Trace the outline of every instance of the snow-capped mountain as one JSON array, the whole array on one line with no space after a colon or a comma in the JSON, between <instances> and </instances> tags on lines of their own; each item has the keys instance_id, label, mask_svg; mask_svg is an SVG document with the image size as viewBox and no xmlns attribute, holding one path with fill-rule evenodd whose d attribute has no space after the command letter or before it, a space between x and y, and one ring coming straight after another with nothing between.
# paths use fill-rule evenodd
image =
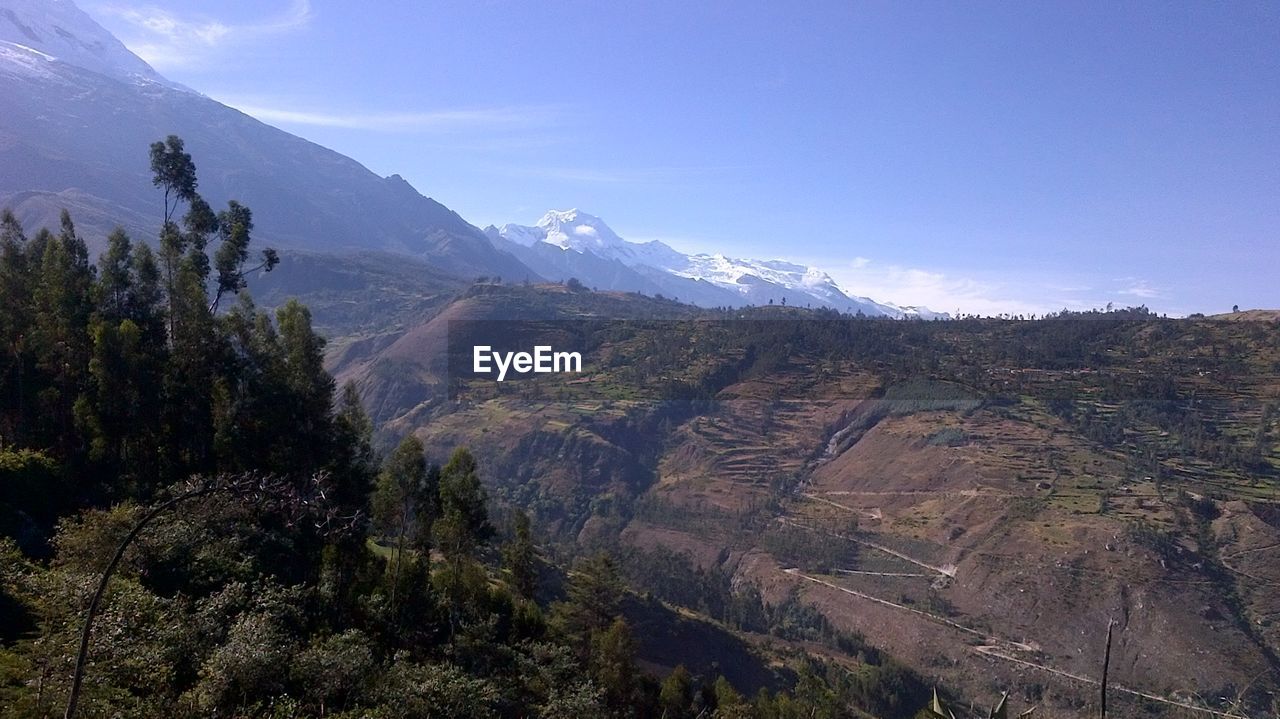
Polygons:
<instances>
[{"instance_id":1,"label":"snow-capped mountain","mask_svg":"<svg viewBox=\"0 0 1280 719\"><path fill-rule=\"evenodd\" d=\"M161 76L70 0L0 0L0 207L12 209L27 227L56 226L60 209L69 209L92 248L100 248L107 233L118 224L137 237L148 237L159 224L159 208L147 158L149 143L173 133L184 137L199 169L201 194L216 207L233 198L254 207L257 239L280 247L329 252L372 250L406 253L432 262L442 271L463 277L500 276L511 279L576 278L593 287L659 294L702 306L785 304L827 306L847 312L903 317L912 311L850 294L820 270L781 261L742 260L721 255L684 254L661 242L636 243L621 238L600 219L579 211L550 212L533 226L510 225L481 232L451 210L419 193L399 176L379 177L352 159L272 127Z\"/></svg>"},{"instance_id":2,"label":"snow-capped mountain","mask_svg":"<svg viewBox=\"0 0 1280 719\"><path fill-rule=\"evenodd\" d=\"M660 241L637 243L627 241L620 237L598 217L574 209L566 211L550 211L541 218L534 228L527 228L526 237L536 237L540 234L540 241L568 250L583 252L589 251L603 258L616 260L630 266L645 265L669 270L682 264L687 258Z\"/></svg>"},{"instance_id":3,"label":"snow-capped mountain","mask_svg":"<svg viewBox=\"0 0 1280 719\"><path fill-rule=\"evenodd\" d=\"M720 254L684 254L657 240L638 244L621 238L599 218L575 209L564 211L549 211L533 227L513 224L486 228L486 233L498 248L510 251L543 275L563 279L573 276L593 287L648 292L661 292L695 304L736 306L780 303L829 307L845 312L876 316L934 318L946 316L923 308L901 307L852 294L839 286L828 274L818 269L781 260L757 260L733 258Z\"/></svg>"},{"instance_id":4,"label":"snow-capped mountain","mask_svg":"<svg viewBox=\"0 0 1280 719\"><path fill-rule=\"evenodd\" d=\"M162 77L69 0L0 0L0 208L11 209L26 227L57 226L60 209L68 209L93 252L101 249L111 228L120 225L138 240L154 236L163 207L153 183L147 151L151 143L173 133L182 137L198 168L201 195L216 208L234 198L254 209L255 240L278 248L330 252L374 250L409 254L432 263L438 270L459 276L539 277L508 254L496 251L482 232L445 206L424 196L398 175L380 177L350 158L266 124Z\"/></svg>"},{"instance_id":5,"label":"snow-capped mountain","mask_svg":"<svg viewBox=\"0 0 1280 719\"><path fill-rule=\"evenodd\" d=\"M56 60L120 80L158 83L179 89L187 89L163 78L147 63L131 52L118 40L69 0L6 0L0 8L0 51L9 54L33 54L45 60Z\"/></svg>"}]
</instances>

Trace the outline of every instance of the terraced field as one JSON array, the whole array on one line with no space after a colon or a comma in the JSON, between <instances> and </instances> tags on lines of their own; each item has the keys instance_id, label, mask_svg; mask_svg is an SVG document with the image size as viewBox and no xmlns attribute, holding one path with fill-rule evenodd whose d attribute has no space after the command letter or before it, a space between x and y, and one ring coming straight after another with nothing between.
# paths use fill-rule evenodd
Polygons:
<instances>
[{"instance_id":1,"label":"terraced field","mask_svg":"<svg viewBox=\"0 0 1280 719\"><path fill-rule=\"evenodd\" d=\"M495 499L529 509L544 536L573 552L599 546L664 547L686 555L698 567L730 576L737 589L753 585L772 606L796 599L962 697L980 700L1010 689L1054 716L1093 715L1106 627L1116 622L1111 681L1123 687L1116 711L1127 715L1266 714L1280 681L1280 325L1264 322L1166 321L1137 313L1080 321L814 324L791 322L693 325L683 340L626 327L600 346L610 358L590 383L551 388L484 390L406 404L382 425L389 435L413 429L437 456L456 444L469 443L482 460ZM488 288L451 315L511 317L509 304L533 289ZM660 399L625 389L638 366L659 379ZM441 333L438 329L407 329L400 350ZM804 319L803 309L760 309L764 319ZM351 365L355 375L383 360L375 354ZM562 292L538 306L587 301Z\"/></svg>"}]
</instances>

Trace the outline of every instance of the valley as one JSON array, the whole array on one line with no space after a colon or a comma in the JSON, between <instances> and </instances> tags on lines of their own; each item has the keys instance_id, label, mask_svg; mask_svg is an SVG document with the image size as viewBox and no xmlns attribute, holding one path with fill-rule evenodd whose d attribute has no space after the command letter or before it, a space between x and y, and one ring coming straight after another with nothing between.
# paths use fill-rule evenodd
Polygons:
<instances>
[{"instance_id":1,"label":"valley","mask_svg":"<svg viewBox=\"0 0 1280 719\"><path fill-rule=\"evenodd\" d=\"M748 339L771 330L751 320L788 314L794 356L764 358L732 374L656 356L656 374L679 376L709 399L613 400L606 374L589 395L553 402L553 392L445 401L424 388L385 417L384 434L415 433L434 454L466 438L483 458L495 498L529 509L547 538L571 553L598 546L681 552L698 568L725 573L733 586L752 585L769 604L797 600L820 611L833 626L901 659L925 675L976 699L1009 690L1062 716L1092 711L1108 621L1116 621L1110 681L1125 712L1166 711L1235 716L1241 701L1259 701L1276 671L1275 553L1279 551L1276 412L1280 328L1267 321L1167 320L1136 313L1037 320L904 324L880 320L833 320L799 309L759 308L739 318ZM511 317L537 305L536 318L680 313L639 295L565 292L562 286L484 286L467 289L441 317ZM350 355L336 350L329 360L372 396L390 397L376 356L344 366ZM418 353L397 356L415 370L393 376L396 388L444 349L415 343ZM652 349L651 339L635 332L609 351L626 357L630 345ZM860 339L844 353L832 322L849 325ZM402 334L443 340L434 318ZM705 357L741 358L732 337ZM675 322L661 327L703 327L703 340L682 337L675 346L718 337L704 325ZM1105 356L1096 372L1080 367Z\"/></svg>"},{"instance_id":2,"label":"valley","mask_svg":"<svg viewBox=\"0 0 1280 719\"><path fill-rule=\"evenodd\" d=\"M849 44L848 23L825 49L809 40L829 23L794 23L806 33L787 42L822 59L808 92L781 102L788 79L718 71L680 101L676 130L645 110L676 98L674 85L628 106L614 77L658 72L678 55L673 22L577 64L601 72L568 101L523 73L545 59L572 57L574 42L532 46L495 77L520 87L499 105L487 86L468 82L456 109L385 112L367 95L348 112L230 106L163 76L71 0L0 0L0 718L100 716L381 719L611 716L626 719L967 719L1035 709L1034 717L1257 718L1280 715L1280 310L1257 309L1171 318L1146 307L1213 307L1258 298L1274 234L1242 198L1271 179L1268 153L1236 146L1231 102L1161 99L1148 118L1081 118L1072 113L1115 101L1066 97L1027 113L1035 132L1007 136L1006 100L983 74L950 77L888 114L874 92L833 96L828 57ZM527 9L509 5L460 42L465 27L436 21L468 4L433 6L405 52L431 51L373 76L343 74L399 45L385 36L366 54L344 41L378 13L338 26L343 42L309 43L351 87L443 86L508 50L489 31ZM325 12L300 1L265 25L178 20L160 8L88 8L203 52L280 39ZM510 352L542 346L579 360L569 372L507 372ZM1225 106L1204 143L1167 128L1169 108ZM262 121L275 116L379 153L363 162ZM912 41L875 72L849 61L849 76L870 80L934 64ZM1020 94L1075 87L1094 71L1073 49L1056 81L1016 79ZM392 170L486 208L483 230ZM602 207L632 241L581 209L540 211L573 196ZM1230 172L1189 190L1200 157L1222 157ZM467 370L481 344L500 358L502 377ZM1222 51L1255 73L1269 67L1230 37ZM952 125L951 95L982 99L977 115ZM697 136L670 164L647 142ZM1056 161L1038 154L1068 130L1047 121L1081 123ZM1139 171L1147 137L1158 139L1166 164ZM1138 92L1113 93L1130 100L1168 82L1162 63ZM1200 23L1165 43L1179 49L1216 23ZM714 122L685 109L724 99ZM1236 114L1255 124L1272 107L1255 102ZM760 37L783 37L788 23L766 22ZM463 63L442 59L463 47L483 54ZM558 166L617 158L624 168ZM958 155L951 182L928 180ZM910 155L905 163L876 156L882 146ZM1009 46L1048 46L1042 31ZM935 66L965 74L970 58ZM1028 155L1027 168L995 167Z\"/></svg>"}]
</instances>

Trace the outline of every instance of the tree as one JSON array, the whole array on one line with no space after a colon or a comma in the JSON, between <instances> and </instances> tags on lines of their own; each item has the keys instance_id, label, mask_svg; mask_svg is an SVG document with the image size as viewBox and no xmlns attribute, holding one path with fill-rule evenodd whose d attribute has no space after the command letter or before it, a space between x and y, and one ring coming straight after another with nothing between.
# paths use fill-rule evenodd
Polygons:
<instances>
[{"instance_id":1,"label":"tree","mask_svg":"<svg viewBox=\"0 0 1280 719\"><path fill-rule=\"evenodd\" d=\"M29 384L27 380L31 372L28 340L33 318L33 273L31 265L40 258L31 257L28 242L19 223L10 210L6 209L0 214L0 307L5 308L0 314L0 435L22 442L28 430L27 412L29 400L26 395Z\"/></svg>"},{"instance_id":2,"label":"tree","mask_svg":"<svg viewBox=\"0 0 1280 719\"><path fill-rule=\"evenodd\" d=\"M379 475L379 459L373 447L373 424L364 410L356 385L349 380L343 387L333 418L333 454L326 468L333 484L332 502L347 514L365 516L369 515L371 496ZM324 550L322 571L326 579L322 583L328 594L328 603L338 621L342 623L359 604L358 587L361 575L370 576L376 561L366 545L365 536L353 534L342 537ZM434 488L438 483L438 469L433 466L428 470L437 479L424 490L434 506ZM429 540L429 529L425 529L422 534Z\"/></svg>"},{"instance_id":3,"label":"tree","mask_svg":"<svg viewBox=\"0 0 1280 719\"><path fill-rule=\"evenodd\" d=\"M622 708L632 702L636 685L635 646L629 626L623 617L617 617L605 631L596 635L592 643L592 654L590 664L594 677L604 692L606 700L611 707Z\"/></svg>"},{"instance_id":4,"label":"tree","mask_svg":"<svg viewBox=\"0 0 1280 719\"><path fill-rule=\"evenodd\" d=\"M194 195L189 202L188 210L182 218L183 236L183 245L187 248L182 263L185 269L206 284L210 273L210 264L206 251L210 235L217 231L219 218L205 200L198 195Z\"/></svg>"},{"instance_id":5,"label":"tree","mask_svg":"<svg viewBox=\"0 0 1280 719\"><path fill-rule=\"evenodd\" d=\"M163 382L165 395L170 398L184 398L182 402L168 402L164 419L166 438L167 463L201 473L211 471L215 464L213 437L215 432L214 411L215 395L208 390L227 387L219 379L220 369L224 367L228 349L225 335L220 333L212 315L208 312L203 281L191 270L184 268L179 270L168 291L169 349L170 361L166 363Z\"/></svg>"},{"instance_id":6,"label":"tree","mask_svg":"<svg viewBox=\"0 0 1280 719\"><path fill-rule=\"evenodd\" d=\"M623 592L622 581L616 564L608 554L600 553L590 558L578 561L569 577L566 600L553 606L554 619L560 630L578 650L583 659L589 657L592 640L596 634L608 628L619 614Z\"/></svg>"},{"instance_id":7,"label":"tree","mask_svg":"<svg viewBox=\"0 0 1280 719\"><path fill-rule=\"evenodd\" d=\"M164 188L164 224L170 223L179 199L190 203L196 196L197 181L194 162L189 154L185 152L183 140L175 135L170 135L163 141L154 142L150 148L150 165L153 175L153 185Z\"/></svg>"},{"instance_id":8,"label":"tree","mask_svg":"<svg viewBox=\"0 0 1280 719\"><path fill-rule=\"evenodd\" d=\"M363 407L357 388L353 382L349 381L343 386L334 415L334 427L339 455L330 469L335 475L335 502L354 511L366 511L378 472L378 458L373 448L373 424Z\"/></svg>"},{"instance_id":9,"label":"tree","mask_svg":"<svg viewBox=\"0 0 1280 719\"><path fill-rule=\"evenodd\" d=\"M325 716L327 707L340 707L347 702L373 677L378 666L373 653L374 648L368 638L358 630L353 629L315 642L299 654L294 664L295 682L302 687L311 701L319 707L320 716Z\"/></svg>"},{"instance_id":10,"label":"tree","mask_svg":"<svg viewBox=\"0 0 1280 719\"><path fill-rule=\"evenodd\" d=\"M713 716L719 719L744 719L751 716L750 709L745 699L722 674L716 680L713 685L712 690L714 697L715 711Z\"/></svg>"},{"instance_id":11,"label":"tree","mask_svg":"<svg viewBox=\"0 0 1280 719\"><path fill-rule=\"evenodd\" d=\"M246 270L253 223L250 209L235 200L228 201L228 208L216 214L196 190L198 183L195 165L179 137L171 135L165 140L151 145L151 165L154 185L164 188L164 217L160 237L160 252L165 271L166 287L170 300L170 333L174 334L185 318L180 308L192 313L189 301L185 306L177 300L185 294L195 295L192 286L198 286L200 296L209 313L216 312L223 296L228 293L237 294L247 286L246 275L259 270L270 272L279 262L278 254L271 248L263 249L259 265ZM216 232L220 241L212 265L206 252L209 237ZM205 297L207 283L212 269L217 271L212 302ZM188 206L180 227L173 220L174 214L184 201Z\"/></svg>"},{"instance_id":12,"label":"tree","mask_svg":"<svg viewBox=\"0 0 1280 719\"><path fill-rule=\"evenodd\" d=\"M60 234L46 244L34 293L35 312L31 340L39 368L47 381L38 399L48 438L54 438L64 457L71 455L74 441L73 422L75 404L83 391L89 362L89 323L93 305L91 293L94 275L84 242L77 235L69 214L63 210Z\"/></svg>"},{"instance_id":13,"label":"tree","mask_svg":"<svg viewBox=\"0 0 1280 719\"><path fill-rule=\"evenodd\" d=\"M441 589L450 620L450 638L455 637L465 609L474 609L487 589L481 580L483 574L475 560L475 554L479 547L491 537L493 529L489 523L486 505L487 495L480 482L476 460L466 448L457 448L441 471L439 485L439 513L434 532L437 545L446 562L435 579Z\"/></svg>"},{"instance_id":14,"label":"tree","mask_svg":"<svg viewBox=\"0 0 1280 719\"><path fill-rule=\"evenodd\" d=\"M86 393L76 405L76 419L89 440L89 458L125 481L149 485L155 482L153 448L158 432L154 419L160 411L159 389L163 347L163 325L159 314L156 279L149 249L139 262L128 235L118 228L108 237L108 248L100 258L98 278L93 290L94 308L89 330L91 345Z\"/></svg>"},{"instance_id":15,"label":"tree","mask_svg":"<svg viewBox=\"0 0 1280 719\"><path fill-rule=\"evenodd\" d=\"M283 363L284 381L290 395L289 410L290 433L285 437L292 445L291 454L296 458L321 458L327 455L332 435L332 416L334 381L323 366L325 341L312 328L310 310L295 299L291 299L276 312ZM306 471L318 470L319 464L306 467Z\"/></svg>"},{"instance_id":16,"label":"tree","mask_svg":"<svg viewBox=\"0 0 1280 719\"><path fill-rule=\"evenodd\" d=\"M164 189L164 211L160 237L160 254L165 271L166 294L169 300L169 332L172 337L182 319L177 300L180 295L180 277L183 255L187 252L189 238L172 219L182 201L192 205L199 203L199 207L192 213L192 225L202 230L200 220L207 219L204 210L208 208L196 191L198 184L195 165L181 138L171 134L164 140L153 143L150 148L150 165L153 175L153 184Z\"/></svg>"},{"instance_id":17,"label":"tree","mask_svg":"<svg viewBox=\"0 0 1280 719\"><path fill-rule=\"evenodd\" d=\"M57 463L43 452L27 449L16 449L0 446L0 536L21 537L21 529L32 521L50 524L66 499L64 482L60 481L60 473ZM20 614L14 613L7 619L0 619L0 641L11 637L4 629L17 621Z\"/></svg>"},{"instance_id":18,"label":"tree","mask_svg":"<svg viewBox=\"0 0 1280 719\"><path fill-rule=\"evenodd\" d=\"M428 538L432 517L436 487L431 485L434 475L428 470L422 442L410 434L398 446L389 458L379 479L372 503L375 529L384 537L393 537L395 548L390 602L395 606L399 592L401 579L403 575L406 549L416 549L425 557L429 549Z\"/></svg>"},{"instance_id":19,"label":"tree","mask_svg":"<svg viewBox=\"0 0 1280 719\"><path fill-rule=\"evenodd\" d=\"M228 204L228 208L219 213L216 223L222 240L214 258L214 265L217 272L217 282L213 308L217 306L224 293L238 293L246 284L241 270L248 257L248 248L253 227L252 214L249 208L232 199Z\"/></svg>"},{"instance_id":20,"label":"tree","mask_svg":"<svg viewBox=\"0 0 1280 719\"><path fill-rule=\"evenodd\" d=\"M236 476L225 475L209 478L194 478L172 489L169 497L151 507L136 520L118 546L100 577L85 613L80 630L80 638L71 687L64 716L69 719L74 716L78 703L91 645L93 623L112 576L130 546L150 523L176 506L199 498L217 494L227 494L244 503L262 508L270 507L319 520L316 525L328 529L330 518L324 516L326 508L320 478L312 478L312 488L318 490L308 496L301 495L299 488L279 479L250 473Z\"/></svg>"},{"instance_id":21,"label":"tree","mask_svg":"<svg viewBox=\"0 0 1280 719\"><path fill-rule=\"evenodd\" d=\"M691 676L683 664L679 664L662 682L659 694L659 702L666 715L669 719L681 719L690 715L693 701L693 685Z\"/></svg>"},{"instance_id":22,"label":"tree","mask_svg":"<svg viewBox=\"0 0 1280 719\"><path fill-rule=\"evenodd\" d=\"M534 599L537 581L537 561L536 552L532 541L529 518L525 512L516 510L513 526L514 534L513 540L504 548L503 555L505 565L511 577L512 584L518 596L530 601Z\"/></svg>"},{"instance_id":23,"label":"tree","mask_svg":"<svg viewBox=\"0 0 1280 719\"><path fill-rule=\"evenodd\" d=\"M210 264L205 251L208 236L217 229L217 217L197 191L196 167L181 138L171 134L163 141L153 143L150 150L153 184L164 189L164 215L159 240L159 254L167 303L168 344L173 361L166 363L163 384L167 396L191 398L184 407L170 407L164 418L168 437L166 462L198 472L209 471L213 465L215 427L213 401L206 389L220 387L217 376L223 348L213 320L206 289ZM183 202L188 206L180 227L173 217Z\"/></svg>"},{"instance_id":24,"label":"tree","mask_svg":"<svg viewBox=\"0 0 1280 719\"><path fill-rule=\"evenodd\" d=\"M132 278L128 300L129 316L141 329L148 345L156 355L165 348L165 319L163 311L163 293L161 273L154 254L150 247L145 244L141 244L133 250L132 265Z\"/></svg>"},{"instance_id":25,"label":"tree","mask_svg":"<svg viewBox=\"0 0 1280 719\"><path fill-rule=\"evenodd\" d=\"M228 208L218 214L216 225L221 237L221 243L214 256L214 267L217 272L216 292L211 307L216 310L223 295L227 293L237 294L247 286L247 275L259 270L270 272L279 262L278 254L271 247L263 250L261 263L247 271L244 266L249 256L250 233L253 227L252 214L249 208L233 200L228 203Z\"/></svg>"},{"instance_id":26,"label":"tree","mask_svg":"<svg viewBox=\"0 0 1280 719\"><path fill-rule=\"evenodd\" d=\"M441 471L439 491L440 511L436 529L436 535L439 548L448 563L455 563L471 558L478 547L492 536L493 529L488 520L487 495L479 479L477 464L473 455L465 448L457 448Z\"/></svg>"},{"instance_id":27,"label":"tree","mask_svg":"<svg viewBox=\"0 0 1280 719\"><path fill-rule=\"evenodd\" d=\"M133 253L130 239L123 229L117 227L108 237L108 247L99 260L99 275L95 298L99 315L110 321L117 321L127 318L129 314L132 284L132 273Z\"/></svg>"}]
</instances>

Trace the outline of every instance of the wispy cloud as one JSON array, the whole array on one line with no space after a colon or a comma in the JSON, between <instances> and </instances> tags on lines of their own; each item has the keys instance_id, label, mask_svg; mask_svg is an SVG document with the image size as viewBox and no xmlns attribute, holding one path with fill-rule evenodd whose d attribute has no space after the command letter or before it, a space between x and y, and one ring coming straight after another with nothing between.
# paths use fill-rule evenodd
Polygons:
<instances>
[{"instance_id":1,"label":"wispy cloud","mask_svg":"<svg viewBox=\"0 0 1280 719\"><path fill-rule=\"evenodd\" d=\"M207 16L198 17L182 16L152 5L103 4L92 8L94 12L121 20L127 26L118 33L128 48L159 69L190 66L206 61L216 51L232 45L239 45L298 30L308 25L313 16L310 0L292 0L287 7L275 14L248 22L227 22Z\"/></svg>"},{"instance_id":2,"label":"wispy cloud","mask_svg":"<svg viewBox=\"0 0 1280 719\"><path fill-rule=\"evenodd\" d=\"M990 316L1003 314L1020 315L1042 314L1063 309L1080 310L1103 306L1073 293L1076 288L1059 286L1055 291L1053 283L1042 278L1022 278L1011 280L992 280L959 273L879 263L864 257L859 257L843 265L833 266L816 263L829 273L841 286L851 293L901 305L925 306L933 310Z\"/></svg>"},{"instance_id":3,"label":"wispy cloud","mask_svg":"<svg viewBox=\"0 0 1280 719\"><path fill-rule=\"evenodd\" d=\"M1034 277L1016 277L994 280L958 271L927 269L887 263L860 256L847 260L798 256L772 258L808 265L824 271L848 294L903 306L923 306L935 311L987 316L1010 315L1040 315L1065 309L1084 310L1104 307L1108 301L1088 294L1089 287L1065 284L1060 278ZM711 253L726 252L732 244L732 239L668 235L633 235L622 232L623 237L635 242L659 240L681 251Z\"/></svg>"},{"instance_id":4,"label":"wispy cloud","mask_svg":"<svg viewBox=\"0 0 1280 719\"><path fill-rule=\"evenodd\" d=\"M1064 284L1062 277L1020 277L995 280L958 271L927 269L882 262L863 256L844 259L793 255L788 257L776 256L771 258L807 265L826 272L847 294L903 306L918 306L941 312L992 316L1005 315L1040 315L1065 309L1084 310L1103 307L1107 301L1077 294L1090 288ZM709 253L729 252L733 240L690 236L629 234L619 229L622 236L634 242L660 240L680 251Z\"/></svg>"},{"instance_id":5,"label":"wispy cloud","mask_svg":"<svg viewBox=\"0 0 1280 719\"><path fill-rule=\"evenodd\" d=\"M1130 278L1122 278L1116 281L1124 285L1118 291L1119 294L1144 299L1163 299L1167 297L1164 291L1146 280L1139 278Z\"/></svg>"},{"instance_id":6,"label":"wispy cloud","mask_svg":"<svg viewBox=\"0 0 1280 719\"><path fill-rule=\"evenodd\" d=\"M558 115L557 109L550 106L522 106L483 108L462 108L419 111L337 111L285 109L236 100L235 98L217 98L222 102L266 122L389 132L445 132L482 129L492 130L517 129L552 124Z\"/></svg>"},{"instance_id":7,"label":"wispy cloud","mask_svg":"<svg viewBox=\"0 0 1280 719\"><path fill-rule=\"evenodd\" d=\"M1076 311L1104 308L1108 305L1129 306L1157 300L1161 310L1177 316L1186 312L1171 306L1172 296L1163 288L1143 278L1126 277L1094 283L1086 277L1039 273L976 274L961 270L927 269L877 262L864 257L858 257L851 261L842 263L817 261L809 263L826 270L843 288L852 293L902 305L922 305L934 310L989 316L1005 314L1016 315L1040 315L1065 309Z\"/></svg>"}]
</instances>

